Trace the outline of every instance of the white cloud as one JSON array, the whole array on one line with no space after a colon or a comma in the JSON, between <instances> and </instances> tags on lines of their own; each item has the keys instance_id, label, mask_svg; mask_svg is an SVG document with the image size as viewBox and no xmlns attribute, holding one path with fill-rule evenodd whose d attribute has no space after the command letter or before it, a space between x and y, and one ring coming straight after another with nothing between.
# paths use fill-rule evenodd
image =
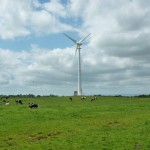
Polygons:
<instances>
[{"instance_id":1,"label":"white cloud","mask_svg":"<svg viewBox=\"0 0 150 150\"><path fill-rule=\"evenodd\" d=\"M0 37L3 39L7 39L20 36L25 36L30 34L30 32L26 27L28 24L28 16L27 11L28 13L31 9L29 3L25 3L28 1L11 0L13 1L4 0L0 0Z\"/></svg>"},{"instance_id":2,"label":"white cloud","mask_svg":"<svg viewBox=\"0 0 150 150\"><path fill-rule=\"evenodd\" d=\"M90 0L81 0L83 1L79 0L75 0L77 1L70 0L67 5L67 10L68 8L69 14L68 15L77 17L80 16L80 18L83 14L83 13L85 10L89 1Z\"/></svg>"},{"instance_id":3,"label":"white cloud","mask_svg":"<svg viewBox=\"0 0 150 150\"><path fill-rule=\"evenodd\" d=\"M45 10L46 10L52 14L57 17L66 17L67 15L67 13L64 6L61 4L59 0L51 0L50 2L46 3L43 4L43 8L45 8Z\"/></svg>"},{"instance_id":4,"label":"white cloud","mask_svg":"<svg viewBox=\"0 0 150 150\"><path fill-rule=\"evenodd\" d=\"M1 66L0 79L0 83L3 84L3 89L1 89L1 92L6 91L6 85L10 88L15 89L16 87L20 87L20 91L23 87L26 87L25 91L27 92L30 89L32 89L31 92L35 89L37 89L36 94L39 92L43 93L47 93L47 90L51 88L54 90L52 91L58 91L63 87L67 88L70 83L71 85L73 81L72 76L72 75L75 71L72 66L72 60L74 52L69 48L63 50L61 49L47 50L49 49L42 49L38 47L34 46L31 51L12 52L11 50L0 49L0 62ZM58 86L55 90L52 88ZM18 90L17 90L13 92L18 92ZM51 95L50 91L48 91Z\"/></svg>"},{"instance_id":5,"label":"white cloud","mask_svg":"<svg viewBox=\"0 0 150 150\"><path fill-rule=\"evenodd\" d=\"M55 0L42 4L37 1L27 0L19 1L21 0L10 0L12 1L6 0L0 0L0 38L3 39L13 39L17 37L27 36L34 33L40 34L55 33L60 32L66 30L74 30L71 26L61 22L59 17L65 17L66 13L64 12L65 8L59 3L60 2Z\"/></svg>"}]
</instances>

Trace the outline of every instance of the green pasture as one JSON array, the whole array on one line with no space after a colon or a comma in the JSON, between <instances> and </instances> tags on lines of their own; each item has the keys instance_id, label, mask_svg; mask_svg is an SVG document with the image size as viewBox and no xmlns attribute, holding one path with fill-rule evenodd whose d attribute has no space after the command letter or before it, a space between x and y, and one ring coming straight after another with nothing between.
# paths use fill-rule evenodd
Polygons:
<instances>
[{"instance_id":1,"label":"green pasture","mask_svg":"<svg viewBox=\"0 0 150 150\"><path fill-rule=\"evenodd\" d=\"M86 101L80 99L80 97L74 97L72 102L66 97L51 97L29 98L22 98L24 105L19 105L15 104L15 98L10 98L10 106L5 106L1 99L0 104L0 150L150 150L150 98L140 98L118 97L104 97L100 96L102 97L98 97L96 101L91 102L88 96ZM39 109L32 109L28 108L28 102L34 102L39 105Z\"/></svg>"}]
</instances>

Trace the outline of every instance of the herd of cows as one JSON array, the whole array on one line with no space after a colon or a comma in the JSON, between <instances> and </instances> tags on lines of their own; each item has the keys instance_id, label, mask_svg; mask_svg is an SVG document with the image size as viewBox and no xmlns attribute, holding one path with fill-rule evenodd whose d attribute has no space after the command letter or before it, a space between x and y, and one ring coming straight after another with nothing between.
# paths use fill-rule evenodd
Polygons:
<instances>
[{"instance_id":1,"label":"herd of cows","mask_svg":"<svg viewBox=\"0 0 150 150\"><path fill-rule=\"evenodd\" d=\"M29 108L32 108L30 109L35 108L39 108L38 104L34 103L29 103ZM10 103L9 99L6 99L4 100L1 101L5 104L4 105L8 106L6 105L10 105ZM15 103L18 104L22 105L23 103L23 101L21 100L15 100ZM96 100L98 98L96 97L92 97L91 100L91 102ZM81 100L87 100L87 98L85 97L81 97ZM70 99L68 100L73 101L73 98L71 97L68 98ZM1 103L1 105L2 105L2 104Z\"/></svg>"},{"instance_id":2,"label":"herd of cows","mask_svg":"<svg viewBox=\"0 0 150 150\"><path fill-rule=\"evenodd\" d=\"M33 103L29 103L29 108L38 108L39 107L38 104ZM10 105L10 101L7 99L1 101L7 106ZM15 103L18 104L22 105L23 103L23 101L21 100L15 100Z\"/></svg>"},{"instance_id":3,"label":"herd of cows","mask_svg":"<svg viewBox=\"0 0 150 150\"><path fill-rule=\"evenodd\" d=\"M91 98L91 102L95 101L97 98L96 96ZM83 96L82 98L81 96L81 100L87 100L87 97ZM70 101L72 101L74 99L71 97L69 97Z\"/></svg>"}]
</instances>

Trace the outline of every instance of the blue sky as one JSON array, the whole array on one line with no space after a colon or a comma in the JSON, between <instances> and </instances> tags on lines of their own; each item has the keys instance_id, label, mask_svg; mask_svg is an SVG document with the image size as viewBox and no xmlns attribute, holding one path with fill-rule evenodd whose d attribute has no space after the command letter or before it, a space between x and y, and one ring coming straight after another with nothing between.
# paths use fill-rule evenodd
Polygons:
<instances>
[{"instance_id":1,"label":"blue sky","mask_svg":"<svg viewBox=\"0 0 150 150\"><path fill-rule=\"evenodd\" d=\"M83 93L86 95L94 94L111 95L116 95L120 94L124 95L149 94L150 84L150 63L149 59L150 55L150 43L149 45L150 37L150 19L150 4L149 0L132 0L123 1L117 0L94 0L36 0L0 0L0 65L1 69L0 76L0 94L29 94L29 93L45 95L49 94L66 95L72 95L74 90L77 90L77 56L73 62L73 58L75 53L75 47L74 43L65 37L62 33L66 33L72 37L78 40L91 32L91 36L87 39L82 47L82 83Z\"/></svg>"},{"instance_id":2,"label":"blue sky","mask_svg":"<svg viewBox=\"0 0 150 150\"><path fill-rule=\"evenodd\" d=\"M34 44L44 48L57 48L57 45L61 45L61 47L66 47L66 46L70 45L71 47L71 42L66 41L68 45L64 42L64 37L62 33L58 33L60 34L49 35L43 36L45 37L37 36L32 36L20 38L18 38L14 40L1 40L0 42L1 48L6 49L12 48L11 49L11 50L16 51L24 50L28 50L30 49L32 44Z\"/></svg>"}]
</instances>

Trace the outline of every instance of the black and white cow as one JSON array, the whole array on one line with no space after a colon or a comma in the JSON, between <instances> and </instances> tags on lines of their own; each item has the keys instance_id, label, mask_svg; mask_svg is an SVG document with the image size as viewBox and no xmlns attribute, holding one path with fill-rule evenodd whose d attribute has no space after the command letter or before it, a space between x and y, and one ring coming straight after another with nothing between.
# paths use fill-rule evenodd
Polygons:
<instances>
[{"instance_id":1,"label":"black and white cow","mask_svg":"<svg viewBox=\"0 0 150 150\"><path fill-rule=\"evenodd\" d=\"M93 97L91 100L91 102L96 100L97 98L98 97Z\"/></svg>"},{"instance_id":2,"label":"black and white cow","mask_svg":"<svg viewBox=\"0 0 150 150\"><path fill-rule=\"evenodd\" d=\"M38 105L34 103L29 103L29 108L38 108Z\"/></svg>"},{"instance_id":3,"label":"black and white cow","mask_svg":"<svg viewBox=\"0 0 150 150\"><path fill-rule=\"evenodd\" d=\"M86 100L86 97L84 96L80 98L82 99L80 100Z\"/></svg>"},{"instance_id":4,"label":"black and white cow","mask_svg":"<svg viewBox=\"0 0 150 150\"><path fill-rule=\"evenodd\" d=\"M23 104L22 100L16 100L16 104Z\"/></svg>"}]
</instances>

